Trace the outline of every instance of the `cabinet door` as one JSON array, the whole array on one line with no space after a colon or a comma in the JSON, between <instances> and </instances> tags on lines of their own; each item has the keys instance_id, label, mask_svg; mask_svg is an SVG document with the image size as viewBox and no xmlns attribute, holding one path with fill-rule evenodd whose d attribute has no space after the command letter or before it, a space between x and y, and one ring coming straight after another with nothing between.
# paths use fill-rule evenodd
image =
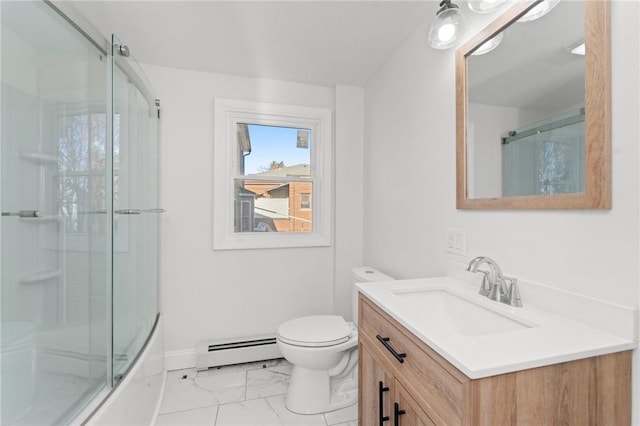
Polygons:
<instances>
[{"instance_id":1,"label":"cabinet door","mask_svg":"<svg viewBox=\"0 0 640 426\"><path fill-rule=\"evenodd\" d=\"M414 399L410 395L406 389L396 380L394 384L394 392L393 397L394 403L392 407L392 422L391 426L435 426L435 424L421 409Z\"/></svg>"},{"instance_id":2,"label":"cabinet door","mask_svg":"<svg viewBox=\"0 0 640 426\"><path fill-rule=\"evenodd\" d=\"M359 348L359 421L359 426L391 426L392 416L392 408L391 399L393 394L394 377L385 370L382 364L374 358L373 353L366 343L360 341Z\"/></svg>"}]
</instances>

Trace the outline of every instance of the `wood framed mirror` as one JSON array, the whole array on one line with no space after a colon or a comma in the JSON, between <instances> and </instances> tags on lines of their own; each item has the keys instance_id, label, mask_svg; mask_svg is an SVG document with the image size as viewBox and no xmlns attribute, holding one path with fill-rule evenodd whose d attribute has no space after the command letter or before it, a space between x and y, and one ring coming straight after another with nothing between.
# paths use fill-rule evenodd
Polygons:
<instances>
[{"instance_id":1,"label":"wood framed mirror","mask_svg":"<svg viewBox=\"0 0 640 426\"><path fill-rule=\"evenodd\" d=\"M608 0L562 1L546 15L536 21L518 22L529 11L539 4L541 0L525 0L515 4L456 51L456 204L458 209L611 209L611 72L610 49L610 5ZM501 34L504 40L496 49L484 55L473 55L484 44ZM582 42L586 46L584 55L574 54L570 51Z\"/></svg>"}]
</instances>

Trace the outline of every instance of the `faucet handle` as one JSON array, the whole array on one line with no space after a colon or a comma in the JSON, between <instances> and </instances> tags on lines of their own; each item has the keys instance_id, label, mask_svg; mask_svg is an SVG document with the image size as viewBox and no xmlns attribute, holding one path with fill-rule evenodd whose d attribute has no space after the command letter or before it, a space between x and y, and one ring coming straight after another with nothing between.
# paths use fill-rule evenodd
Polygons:
<instances>
[{"instance_id":1,"label":"faucet handle","mask_svg":"<svg viewBox=\"0 0 640 426\"><path fill-rule=\"evenodd\" d=\"M511 277L503 277L504 281L509 283L508 286L507 291L505 295L503 295L503 302L511 306L516 307L523 307L522 301L520 297L519 288L517 284L517 278Z\"/></svg>"},{"instance_id":2,"label":"faucet handle","mask_svg":"<svg viewBox=\"0 0 640 426\"><path fill-rule=\"evenodd\" d=\"M479 272L483 274L483 276L481 286L478 293L483 296L487 296L490 294L491 290L491 285L489 281L489 272L487 271L481 270L476 271Z\"/></svg>"},{"instance_id":3,"label":"faucet handle","mask_svg":"<svg viewBox=\"0 0 640 426\"><path fill-rule=\"evenodd\" d=\"M506 295L506 290L501 276L494 283L490 283L490 290L487 296L490 299L499 302L504 302Z\"/></svg>"}]
</instances>

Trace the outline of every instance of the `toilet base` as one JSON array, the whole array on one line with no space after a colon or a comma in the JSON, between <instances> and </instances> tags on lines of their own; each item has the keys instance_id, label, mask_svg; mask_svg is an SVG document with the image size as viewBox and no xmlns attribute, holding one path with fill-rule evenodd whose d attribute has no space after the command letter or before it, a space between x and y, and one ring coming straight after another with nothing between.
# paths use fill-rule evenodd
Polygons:
<instances>
[{"instance_id":1,"label":"toilet base","mask_svg":"<svg viewBox=\"0 0 640 426\"><path fill-rule=\"evenodd\" d=\"M333 381L326 370L312 370L294 366L291 375L289 386L285 402L285 406L288 410L298 414L316 414L328 412L351 406L357 402L357 377L352 374L337 381Z\"/></svg>"}]
</instances>

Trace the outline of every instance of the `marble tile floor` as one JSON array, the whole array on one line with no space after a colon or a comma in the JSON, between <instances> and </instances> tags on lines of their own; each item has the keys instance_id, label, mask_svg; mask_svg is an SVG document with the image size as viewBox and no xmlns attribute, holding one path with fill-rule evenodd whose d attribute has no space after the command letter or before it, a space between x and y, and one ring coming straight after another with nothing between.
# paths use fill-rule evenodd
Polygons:
<instances>
[{"instance_id":1,"label":"marble tile floor","mask_svg":"<svg viewBox=\"0 0 640 426\"><path fill-rule=\"evenodd\" d=\"M357 426L357 404L341 410L315 415L301 415L290 412L285 407L284 402L292 365L283 359L265 361L214 368L200 372L193 369L170 371L167 376L166 390L155 426L184 426L199 425L222 426Z\"/></svg>"}]
</instances>

